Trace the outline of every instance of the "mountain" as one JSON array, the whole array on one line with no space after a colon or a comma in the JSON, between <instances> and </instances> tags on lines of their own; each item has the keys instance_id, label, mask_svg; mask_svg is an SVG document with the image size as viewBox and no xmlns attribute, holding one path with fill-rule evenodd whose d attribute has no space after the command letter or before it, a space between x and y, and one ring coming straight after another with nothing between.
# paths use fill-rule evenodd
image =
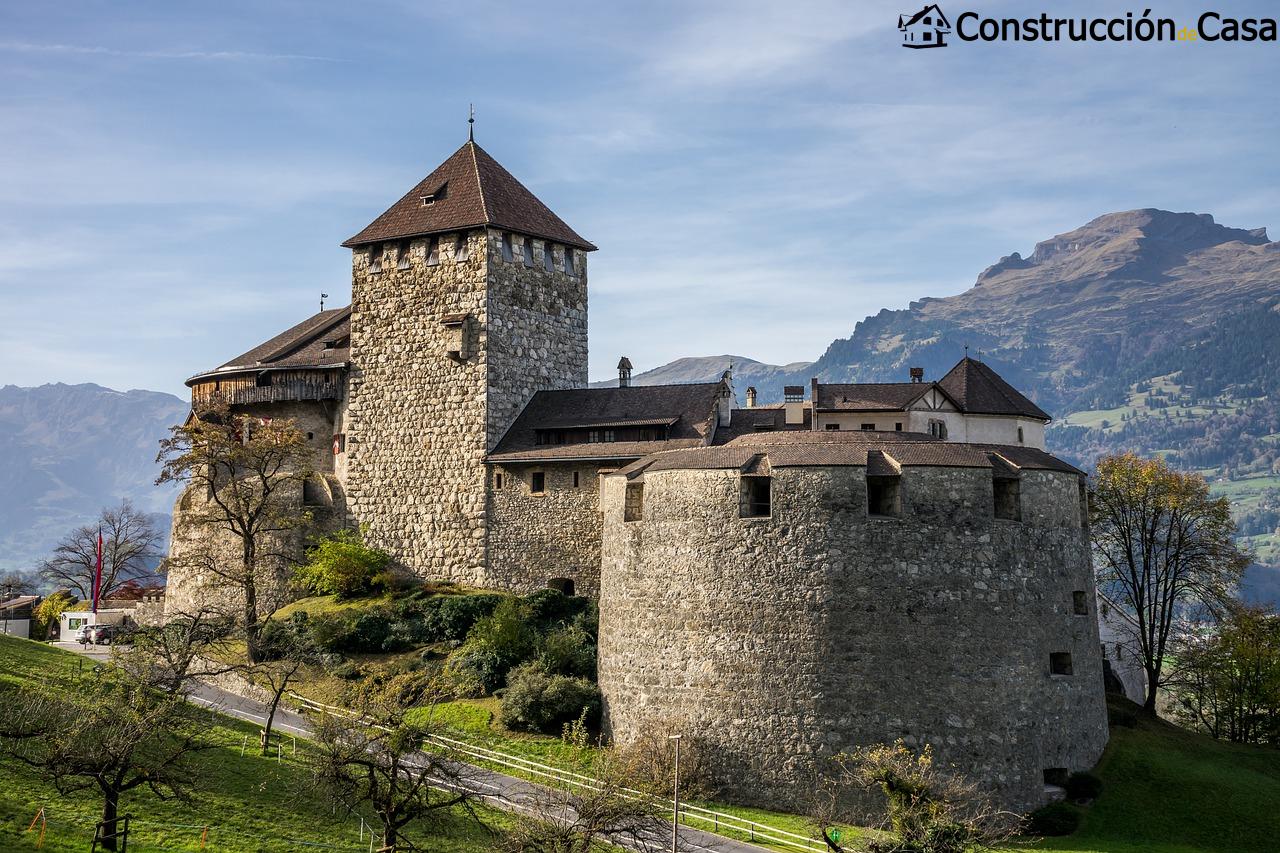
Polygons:
<instances>
[{"instance_id":1,"label":"mountain","mask_svg":"<svg viewBox=\"0 0 1280 853\"><path fill-rule=\"evenodd\" d=\"M763 374L735 370L735 386L757 385L762 402L780 399L783 384L804 384L813 375L828 381L903 381L912 365L926 368L926 376L939 377L969 348L1057 418L1046 438L1052 451L1085 466L1102 454L1124 450L1163 455L1175 465L1205 474L1217 492L1231 496L1243 536L1257 551L1261 565L1280 566L1280 243L1270 242L1265 229L1238 229L1217 224L1211 215L1145 209L1106 214L1076 229L1041 242L1025 257L1014 251L980 272L972 288L952 297L919 299L904 310L884 310L855 324L850 337L833 341L818 361L795 370L776 368ZM1269 584L1267 597L1280 601L1280 573L1255 576L1259 587ZM711 379L720 372L707 363L705 372L686 381ZM640 377L664 376L665 366ZM678 365L713 360L681 359Z\"/></svg>"},{"instance_id":2,"label":"mountain","mask_svg":"<svg viewBox=\"0 0 1280 853\"><path fill-rule=\"evenodd\" d=\"M175 488L155 486L158 441L187 415L188 403L170 394L139 390L121 392L91 384L51 384L33 388L0 386L0 433L6 436L5 466L0 467L0 570L32 568L69 529L91 522L102 508L127 497L142 510L155 514L158 527L167 533Z\"/></svg>"},{"instance_id":3,"label":"mountain","mask_svg":"<svg viewBox=\"0 0 1280 853\"><path fill-rule=\"evenodd\" d=\"M681 358L660 367L633 376L633 383L639 385L681 384L717 381L726 369L732 368L736 384L744 388L756 382L765 383L777 378L804 372L813 362L797 362L782 366L762 363L742 356L732 355ZM591 383L591 387L614 387L617 383L616 378Z\"/></svg>"}]
</instances>

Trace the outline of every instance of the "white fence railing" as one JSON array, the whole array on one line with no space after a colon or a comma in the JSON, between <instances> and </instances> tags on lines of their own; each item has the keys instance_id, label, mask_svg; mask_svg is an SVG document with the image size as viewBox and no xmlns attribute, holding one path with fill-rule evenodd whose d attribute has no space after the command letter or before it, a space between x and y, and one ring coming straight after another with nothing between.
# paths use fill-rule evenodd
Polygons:
<instances>
[{"instance_id":1,"label":"white fence railing","mask_svg":"<svg viewBox=\"0 0 1280 853\"><path fill-rule=\"evenodd\" d=\"M680 802L680 822L685 825L697 824L712 834L737 833L752 841L762 841L792 850L805 851L809 853L826 853L828 847L815 839L745 818ZM437 746L484 762L563 785L594 790L601 790L600 782L592 777L443 735L429 735L427 741ZM290 697L306 711L329 714L359 721L361 716L347 709L313 701L292 691ZM632 796L646 796L638 791L627 791ZM666 800L667 808L674 808L674 800ZM370 726L385 729L377 724L366 722Z\"/></svg>"}]
</instances>

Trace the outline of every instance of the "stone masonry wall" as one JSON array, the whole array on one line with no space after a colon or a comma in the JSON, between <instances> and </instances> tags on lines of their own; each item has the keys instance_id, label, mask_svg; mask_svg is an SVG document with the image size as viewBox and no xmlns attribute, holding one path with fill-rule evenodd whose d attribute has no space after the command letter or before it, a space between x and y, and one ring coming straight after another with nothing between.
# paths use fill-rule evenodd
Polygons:
<instances>
[{"instance_id":1,"label":"stone masonry wall","mask_svg":"<svg viewBox=\"0 0 1280 853\"><path fill-rule=\"evenodd\" d=\"M904 739L910 745L933 744L938 760L978 778L1007 807L1025 811L1041 804L1046 768L1087 769L1097 760L1108 738L1096 620L1073 614L1073 592L1082 589L1093 606L1093 581L1074 474L1023 472L1021 523L994 519L991 473L988 469L904 468L901 518L884 519L867 516L864 468L774 468L771 518L739 519L739 482L734 470L680 470L645 473L642 520L623 522L624 478L605 479L599 665L607 728L622 743L655 729L696 734L710 741L720 783L736 799L772 806L798 806L827 756L859 745ZM1050 675L1050 653L1070 652L1073 675Z\"/></svg>"},{"instance_id":2,"label":"stone masonry wall","mask_svg":"<svg viewBox=\"0 0 1280 853\"><path fill-rule=\"evenodd\" d=\"M494 585L517 592L529 592L546 587L552 578L573 579L576 594L595 596L599 588L601 517L599 509L599 467L590 463L559 463L550 465L495 465L490 476L489 569ZM531 493L530 474L536 470L545 474L545 488L542 494ZM499 474L502 478L502 488L496 487ZM578 486L574 486L574 474L578 476Z\"/></svg>"},{"instance_id":3,"label":"stone masonry wall","mask_svg":"<svg viewBox=\"0 0 1280 853\"><path fill-rule=\"evenodd\" d=\"M337 400L238 405L235 411L262 418L292 419L312 450L311 467L317 473L311 498L312 524L285 534L275 535L258 550L285 555L285 559L265 557L260 573L260 611L267 612L293 595L285 580L289 570L289 562L303 559L310 537L337 529L346 523L346 498L341 479L336 475L332 439L342 406ZM179 495L173 511L164 610L166 617L211 608L238 615L243 600L238 588L203 568L207 559L225 566L238 566L242 558L242 541L224 529L202 522L208 514L207 496L189 487ZM304 499L300 490L289 499L300 504Z\"/></svg>"},{"instance_id":4,"label":"stone masonry wall","mask_svg":"<svg viewBox=\"0 0 1280 853\"><path fill-rule=\"evenodd\" d=\"M453 235L439 239L439 264L427 263L428 240L412 241L407 269L400 269L398 243L385 244L381 272L370 272L368 250L353 251L352 359L346 417L346 465L350 504L355 521L367 527L371 543L388 550L405 566L421 575L479 585L502 583L486 573L487 504L484 453L494 445L535 390L586 384L585 270L575 277L522 263L518 245L514 260L503 260L500 232L469 231L466 260L456 260ZM457 327L444 325L447 318L467 315L465 349L460 359L448 355L457 345Z\"/></svg>"}]
</instances>

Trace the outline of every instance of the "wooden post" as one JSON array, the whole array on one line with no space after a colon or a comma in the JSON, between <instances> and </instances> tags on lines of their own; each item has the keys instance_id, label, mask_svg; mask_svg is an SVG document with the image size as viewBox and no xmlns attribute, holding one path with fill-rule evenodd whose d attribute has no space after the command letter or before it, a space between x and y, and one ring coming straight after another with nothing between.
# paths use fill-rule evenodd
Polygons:
<instances>
[{"instance_id":1,"label":"wooden post","mask_svg":"<svg viewBox=\"0 0 1280 853\"><path fill-rule=\"evenodd\" d=\"M200 849L204 850L206 846L207 839L209 827L205 824L202 834L200 842Z\"/></svg>"}]
</instances>

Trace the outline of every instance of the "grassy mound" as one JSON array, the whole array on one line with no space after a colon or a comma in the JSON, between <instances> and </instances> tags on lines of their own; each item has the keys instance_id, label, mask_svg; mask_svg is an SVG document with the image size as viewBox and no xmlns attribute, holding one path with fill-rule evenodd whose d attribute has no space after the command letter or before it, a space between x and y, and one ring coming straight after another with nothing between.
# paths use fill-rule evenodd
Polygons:
<instances>
[{"instance_id":1,"label":"grassy mound","mask_svg":"<svg viewBox=\"0 0 1280 853\"><path fill-rule=\"evenodd\" d=\"M214 748L201 755L202 781L194 806L162 801L141 789L126 795L122 810L136 818L128 849L137 853L196 850L278 853L308 849L368 850L369 835L361 841L360 818L337 811L314 790L311 774L302 762L306 741L298 741L296 757L288 746L280 762L254 753L258 727L211 714ZM38 832L24 832L39 808L44 807L49 827L41 850L82 853L88 846L102 803L90 792L61 795L31 769L0 756L0 851L36 850ZM22 683L68 683L95 664L89 660L33 642L0 635L0 680ZM494 849L494 837L458 814L450 814L430 832L439 849L472 853ZM507 818L495 811L484 814L490 825L500 825ZM206 825L209 831L204 848L200 842ZM240 754L247 735L249 748Z\"/></svg>"},{"instance_id":2,"label":"grassy mound","mask_svg":"<svg viewBox=\"0 0 1280 853\"><path fill-rule=\"evenodd\" d=\"M1082 853L1274 853L1280 845L1280 750L1225 743L1140 716L1135 728L1113 727L1110 742L1097 771L1105 786L1101 797L1085 811L1081 827L1073 836L1046 840L1030 849Z\"/></svg>"}]
</instances>

